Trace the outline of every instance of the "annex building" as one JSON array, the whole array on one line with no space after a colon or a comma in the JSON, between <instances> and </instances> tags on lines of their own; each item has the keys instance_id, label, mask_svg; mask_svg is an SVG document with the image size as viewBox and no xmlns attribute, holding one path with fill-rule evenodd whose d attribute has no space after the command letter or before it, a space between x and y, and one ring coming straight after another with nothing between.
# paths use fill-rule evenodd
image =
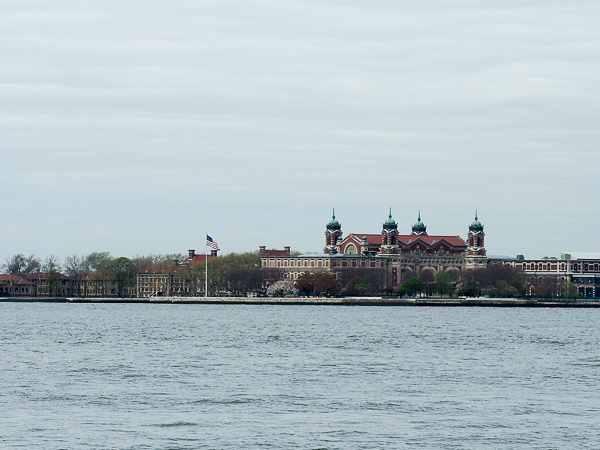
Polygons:
<instances>
[{"instance_id":1,"label":"annex building","mask_svg":"<svg viewBox=\"0 0 600 450\"><path fill-rule=\"evenodd\" d=\"M510 266L522 272L527 286L528 295L540 297L551 297L564 295L566 289L569 284L573 285L580 297L595 298L600 298L600 254L583 252L562 252L560 259L553 257L547 257L539 259L525 259L521 257L494 261L492 263Z\"/></svg>"}]
</instances>

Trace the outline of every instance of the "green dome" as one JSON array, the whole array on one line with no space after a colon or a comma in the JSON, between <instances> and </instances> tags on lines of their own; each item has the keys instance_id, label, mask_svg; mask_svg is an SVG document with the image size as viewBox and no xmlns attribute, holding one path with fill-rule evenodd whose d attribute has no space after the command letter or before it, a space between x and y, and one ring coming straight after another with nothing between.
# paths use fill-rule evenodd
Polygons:
<instances>
[{"instance_id":1,"label":"green dome","mask_svg":"<svg viewBox=\"0 0 600 450\"><path fill-rule=\"evenodd\" d=\"M415 234L426 234L426 225L421 221L420 212L419 210L418 220L412 227L412 233Z\"/></svg>"},{"instance_id":2,"label":"green dome","mask_svg":"<svg viewBox=\"0 0 600 450\"><path fill-rule=\"evenodd\" d=\"M329 230L332 231L336 231L341 229L341 225L336 219L334 209L333 212L332 218L328 223L326 226L328 231Z\"/></svg>"},{"instance_id":3,"label":"green dome","mask_svg":"<svg viewBox=\"0 0 600 450\"><path fill-rule=\"evenodd\" d=\"M475 232L482 232L484 228L480 221L478 220L477 211L474 220L469 227L469 230Z\"/></svg>"},{"instance_id":4,"label":"green dome","mask_svg":"<svg viewBox=\"0 0 600 450\"><path fill-rule=\"evenodd\" d=\"M388 219L383 223L383 226L384 230L388 231L397 230L398 225L397 224L392 218L391 209L390 207L390 211Z\"/></svg>"}]
</instances>

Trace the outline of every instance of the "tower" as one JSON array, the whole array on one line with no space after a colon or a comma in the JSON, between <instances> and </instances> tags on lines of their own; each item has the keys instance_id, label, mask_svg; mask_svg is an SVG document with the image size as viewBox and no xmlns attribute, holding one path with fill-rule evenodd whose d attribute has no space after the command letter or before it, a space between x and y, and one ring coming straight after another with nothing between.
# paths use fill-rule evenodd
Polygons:
<instances>
[{"instance_id":1,"label":"tower","mask_svg":"<svg viewBox=\"0 0 600 450\"><path fill-rule=\"evenodd\" d=\"M397 240L398 234L398 225L392 218L391 207L388 219L383 223L382 232L382 244L380 250L380 254L393 254L398 253L398 249L399 249Z\"/></svg>"},{"instance_id":2,"label":"tower","mask_svg":"<svg viewBox=\"0 0 600 450\"><path fill-rule=\"evenodd\" d=\"M469 227L466 256L466 267L469 269L486 267L487 259L487 254L484 241L485 238L484 227L478 219L477 211L476 210L475 218Z\"/></svg>"},{"instance_id":3,"label":"tower","mask_svg":"<svg viewBox=\"0 0 600 450\"><path fill-rule=\"evenodd\" d=\"M427 228L425 224L421 221L420 212L419 210L418 218L417 222L412 226L412 235L427 235L426 228Z\"/></svg>"},{"instance_id":4,"label":"tower","mask_svg":"<svg viewBox=\"0 0 600 450\"><path fill-rule=\"evenodd\" d=\"M335 210L333 209L332 219L327 223L326 228L325 234L326 240L324 251L324 253L329 254L334 254L338 253L338 241L341 241L342 236L341 225L335 218Z\"/></svg>"}]
</instances>

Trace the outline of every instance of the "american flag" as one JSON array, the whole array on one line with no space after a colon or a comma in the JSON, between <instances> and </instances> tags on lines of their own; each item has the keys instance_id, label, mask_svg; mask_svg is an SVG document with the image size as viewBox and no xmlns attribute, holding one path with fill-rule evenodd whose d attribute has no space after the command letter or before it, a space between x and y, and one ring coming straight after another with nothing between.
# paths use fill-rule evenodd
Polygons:
<instances>
[{"instance_id":1,"label":"american flag","mask_svg":"<svg viewBox=\"0 0 600 450\"><path fill-rule=\"evenodd\" d=\"M215 250L219 250L217 242L213 240L210 236L207 235L206 245L209 247L210 247Z\"/></svg>"}]
</instances>

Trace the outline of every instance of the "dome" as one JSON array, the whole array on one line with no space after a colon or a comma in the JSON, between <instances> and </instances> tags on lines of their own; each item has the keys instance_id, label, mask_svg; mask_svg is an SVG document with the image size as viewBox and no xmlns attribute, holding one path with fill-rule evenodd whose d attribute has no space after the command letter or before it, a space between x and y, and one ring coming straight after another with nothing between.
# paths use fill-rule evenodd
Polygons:
<instances>
[{"instance_id":1,"label":"dome","mask_svg":"<svg viewBox=\"0 0 600 450\"><path fill-rule=\"evenodd\" d=\"M391 209L390 207L390 211L388 219L383 223L383 229L387 231L397 230L397 224L392 218Z\"/></svg>"},{"instance_id":2,"label":"dome","mask_svg":"<svg viewBox=\"0 0 600 450\"><path fill-rule=\"evenodd\" d=\"M326 226L328 231L329 230L332 231L336 231L341 229L341 225L336 219L334 209L333 212L332 218L328 223Z\"/></svg>"},{"instance_id":3,"label":"dome","mask_svg":"<svg viewBox=\"0 0 600 450\"><path fill-rule=\"evenodd\" d=\"M426 234L426 225L421 221L420 212L419 210L418 220L412 227L412 233L418 235L422 234Z\"/></svg>"},{"instance_id":4,"label":"dome","mask_svg":"<svg viewBox=\"0 0 600 450\"><path fill-rule=\"evenodd\" d=\"M469 227L469 230L473 232L482 232L484 228L480 221L479 222L477 215L477 211L474 220Z\"/></svg>"}]
</instances>

